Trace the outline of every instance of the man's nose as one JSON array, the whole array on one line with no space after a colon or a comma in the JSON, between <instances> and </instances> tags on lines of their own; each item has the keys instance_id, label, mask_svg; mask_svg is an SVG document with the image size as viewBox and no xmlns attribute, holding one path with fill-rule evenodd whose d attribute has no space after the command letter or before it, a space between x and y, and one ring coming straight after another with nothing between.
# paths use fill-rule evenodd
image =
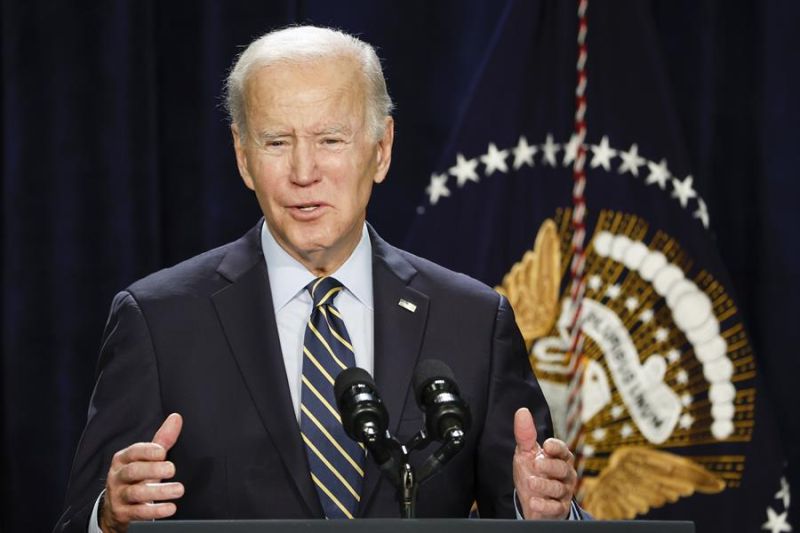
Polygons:
<instances>
[{"instance_id":1,"label":"man's nose","mask_svg":"<svg viewBox=\"0 0 800 533\"><path fill-rule=\"evenodd\" d=\"M291 178L294 183L303 186L312 184L318 180L319 176L316 159L315 147L313 143L302 140L295 144L292 155L292 169Z\"/></svg>"}]
</instances>

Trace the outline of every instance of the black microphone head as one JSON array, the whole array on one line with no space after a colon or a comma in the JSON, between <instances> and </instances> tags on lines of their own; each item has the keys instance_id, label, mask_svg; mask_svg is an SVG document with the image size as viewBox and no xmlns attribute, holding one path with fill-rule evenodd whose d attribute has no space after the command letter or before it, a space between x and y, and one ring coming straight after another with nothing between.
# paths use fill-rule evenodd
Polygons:
<instances>
[{"instance_id":1,"label":"black microphone head","mask_svg":"<svg viewBox=\"0 0 800 533\"><path fill-rule=\"evenodd\" d=\"M428 434L435 440L452 440L458 429L459 439L463 437L463 432L469 429L471 418L469 407L461 397L453 372L446 364L439 360L430 359L419 362L414 375L414 393L418 404L425 416L425 423Z\"/></svg>"},{"instance_id":2,"label":"black microphone head","mask_svg":"<svg viewBox=\"0 0 800 533\"><path fill-rule=\"evenodd\" d=\"M337 377L334 384L335 399L341 418L341 423L347 435L357 442L374 445L384 439L388 428L388 413L379 396L376 385L371 375L363 369L356 367L344 369Z\"/></svg>"},{"instance_id":3,"label":"black microphone head","mask_svg":"<svg viewBox=\"0 0 800 533\"><path fill-rule=\"evenodd\" d=\"M335 381L334 386L334 392L337 405L341 403L344 392L354 385L358 384L362 384L366 385L374 391L376 390L376 385L371 375L364 369L357 367L351 367L340 372Z\"/></svg>"},{"instance_id":4,"label":"black microphone head","mask_svg":"<svg viewBox=\"0 0 800 533\"><path fill-rule=\"evenodd\" d=\"M455 378L451 369L444 362L434 359L423 359L417 366L414 374L413 387L415 396L418 404L422 405L422 398L425 388L432 380L443 379L450 381L453 386L455 386Z\"/></svg>"}]
</instances>

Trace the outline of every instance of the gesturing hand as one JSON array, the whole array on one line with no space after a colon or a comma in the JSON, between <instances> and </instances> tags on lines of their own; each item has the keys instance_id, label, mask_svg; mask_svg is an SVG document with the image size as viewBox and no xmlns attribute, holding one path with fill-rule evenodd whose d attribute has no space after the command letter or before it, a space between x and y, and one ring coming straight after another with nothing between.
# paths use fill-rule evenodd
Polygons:
<instances>
[{"instance_id":1,"label":"gesturing hand","mask_svg":"<svg viewBox=\"0 0 800 533\"><path fill-rule=\"evenodd\" d=\"M541 447L537 441L537 434L532 415L528 409L522 408L515 413L514 424L514 432L516 443L516 448L513 460L513 476L517 495L522 506L523 516L527 519L563 519L569 515L572 496L575 490L577 476L574 466L574 456L563 441L553 438L548 439Z\"/></svg>"},{"instance_id":2,"label":"gesturing hand","mask_svg":"<svg viewBox=\"0 0 800 533\"><path fill-rule=\"evenodd\" d=\"M176 504L163 500L172 500L181 497L184 492L183 484L176 482L161 482L161 480L172 478L175 474L175 465L166 459L167 453L177 440L182 427L182 418L177 412L168 416L155 434L151 442L139 442L117 452L112 459L106 482L106 491L103 506L100 512L100 527L105 533L125 532L131 520L148 520L172 516L176 511Z\"/></svg>"}]
</instances>

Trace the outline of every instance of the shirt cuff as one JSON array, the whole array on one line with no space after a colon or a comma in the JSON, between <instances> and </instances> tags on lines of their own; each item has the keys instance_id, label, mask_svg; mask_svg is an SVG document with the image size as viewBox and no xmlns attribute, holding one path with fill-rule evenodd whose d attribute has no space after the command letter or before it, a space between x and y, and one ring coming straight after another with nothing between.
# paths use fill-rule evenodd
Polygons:
<instances>
[{"instance_id":1,"label":"shirt cuff","mask_svg":"<svg viewBox=\"0 0 800 533\"><path fill-rule=\"evenodd\" d=\"M582 520L581 514L578 511L577 504L574 499L571 501L569 517L566 519L571 520Z\"/></svg>"},{"instance_id":2,"label":"shirt cuff","mask_svg":"<svg viewBox=\"0 0 800 533\"><path fill-rule=\"evenodd\" d=\"M87 529L87 533L103 533L98 524L98 519L99 505L102 498L105 494L105 490L104 489L100 494L96 500L90 516L89 523Z\"/></svg>"}]
</instances>

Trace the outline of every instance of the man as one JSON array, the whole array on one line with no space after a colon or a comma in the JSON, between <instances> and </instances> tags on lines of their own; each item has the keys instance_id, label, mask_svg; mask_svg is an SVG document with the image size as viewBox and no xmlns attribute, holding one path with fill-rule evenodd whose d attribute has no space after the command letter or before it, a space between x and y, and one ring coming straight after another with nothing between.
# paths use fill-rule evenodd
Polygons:
<instances>
[{"instance_id":1,"label":"man","mask_svg":"<svg viewBox=\"0 0 800 533\"><path fill-rule=\"evenodd\" d=\"M106 329L87 424L76 454L64 511L56 531L125 531L130 521L165 518L313 518L398 516L395 490L354 442L341 437L337 414L332 406L333 368L357 365L372 373L390 414L392 433L406 441L422 426L422 416L409 389L414 366L422 359L438 358L454 369L462 394L472 406L473 423L463 450L442 471L419 489L418 517L466 516L474 499L485 517L515 517L515 491L524 517L558 519L580 511L571 504L576 478L572 455L563 442L551 438L540 447L530 408L543 435L551 434L548 408L528 365L525 349L508 303L488 287L388 245L364 221L373 183L382 183L390 166L393 135L391 104L377 57L372 47L344 33L313 27L295 27L270 33L252 43L239 58L228 79L228 104L237 163L245 185L255 192L265 219L241 239L139 281L115 297Z\"/></svg>"}]
</instances>

